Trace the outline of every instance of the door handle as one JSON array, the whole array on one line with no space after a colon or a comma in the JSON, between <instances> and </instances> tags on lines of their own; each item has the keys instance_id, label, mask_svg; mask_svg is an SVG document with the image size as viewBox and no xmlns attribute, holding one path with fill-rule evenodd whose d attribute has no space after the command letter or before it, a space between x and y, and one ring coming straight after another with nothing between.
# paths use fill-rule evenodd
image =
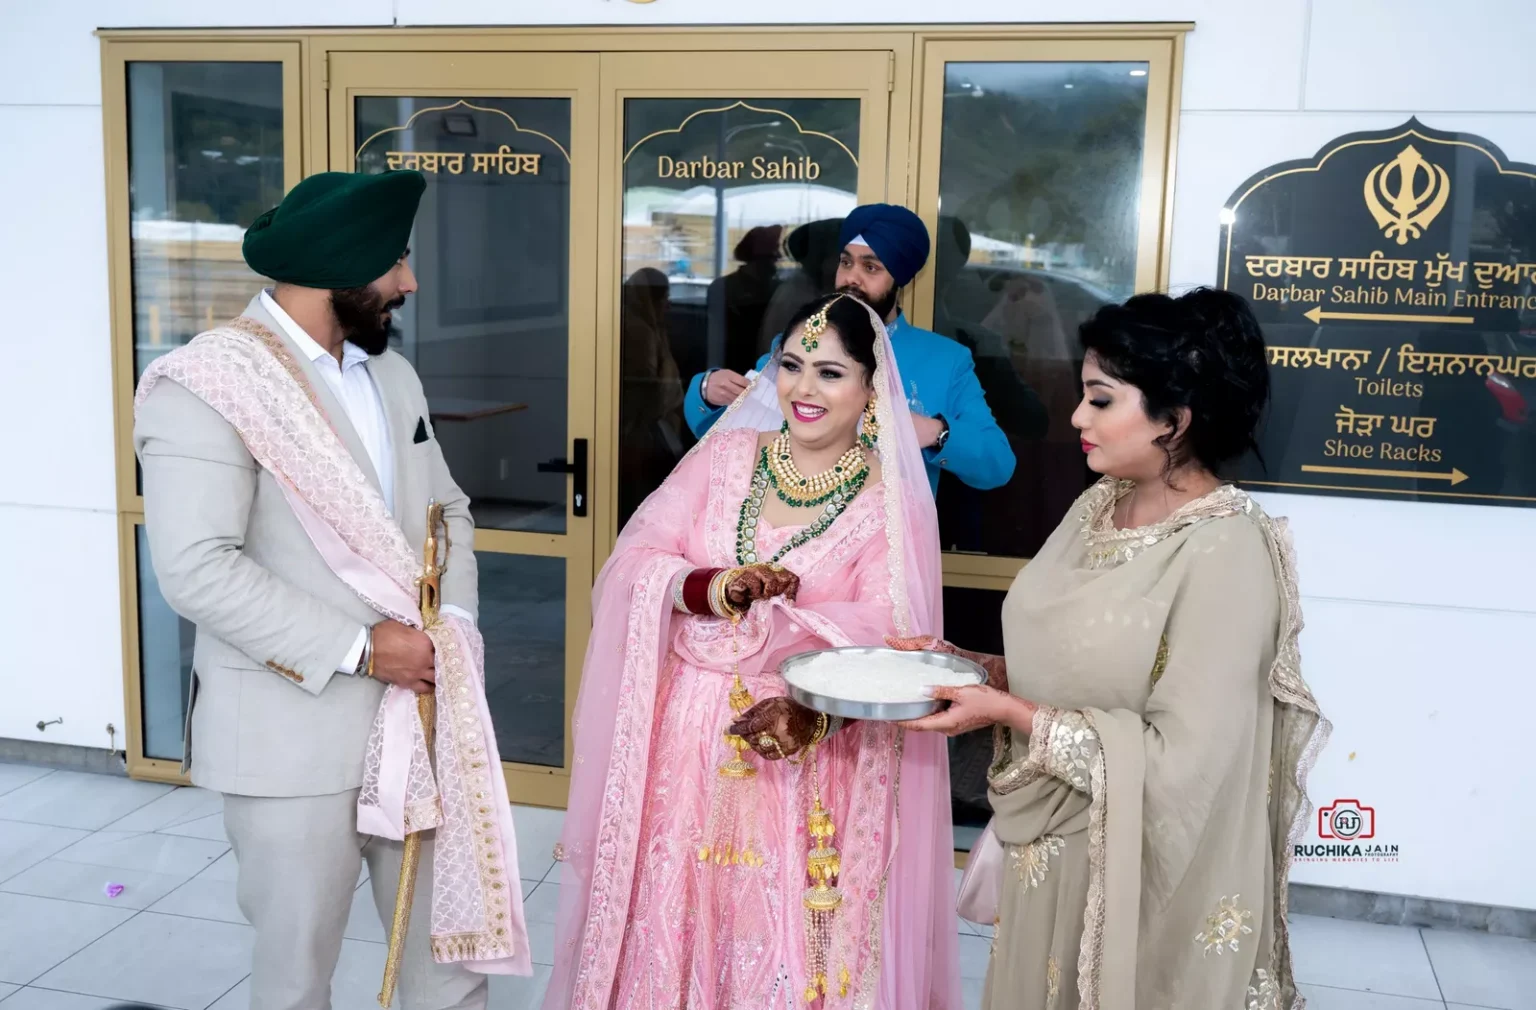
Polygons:
<instances>
[{"instance_id":1,"label":"door handle","mask_svg":"<svg viewBox=\"0 0 1536 1010\"><path fill-rule=\"evenodd\" d=\"M571 459L559 458L537 464L537 471L543 473L565 473L573 476L573 488L572 515L579 518L588 516L588 444L587 439L574 439Z\"/></svg>"}]
</instances>

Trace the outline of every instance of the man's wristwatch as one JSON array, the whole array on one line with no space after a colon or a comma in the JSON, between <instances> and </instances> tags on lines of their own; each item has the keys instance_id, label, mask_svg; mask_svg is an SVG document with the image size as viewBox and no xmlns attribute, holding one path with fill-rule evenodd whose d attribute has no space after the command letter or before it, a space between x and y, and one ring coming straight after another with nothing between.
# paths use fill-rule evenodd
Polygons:
<instances>
[{"instance_id":1,"label":"man's wristwatch","mask_svg":"<svg viewBox=\"0 0 1536 1010\"><path fill-rule=\"evenodd\" d=\"M931 448L936 451L942 450L950 437L951 429L947 420L941 415L936 415L935 419L941 423L942 429L936 440Z\"/></svg>"}]
</instances>

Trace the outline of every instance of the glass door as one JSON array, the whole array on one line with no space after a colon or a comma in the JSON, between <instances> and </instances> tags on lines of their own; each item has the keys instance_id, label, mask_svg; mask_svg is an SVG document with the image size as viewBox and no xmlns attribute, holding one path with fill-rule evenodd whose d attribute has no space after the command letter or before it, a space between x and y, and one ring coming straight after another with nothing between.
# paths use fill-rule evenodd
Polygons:
<instances>
[{"instance_id":1,"label":"glass door","mask_svg":"<svg viewBox=\"0 0 1536 1010\"><path fill-rule=\"evenodd\" d=\"M933 41L923 47L917 191L919 211L935 238L933 257L914 290L913 316L969 349L989 405L1012 447L1017 466L1007 486L978 492L944 473L937 498L945 560L945 635L966 648L1001 653L1001 603L1013 578L1092 480L1070 419L1081 396L1077 327L1101 306L1165 284L1168 171L1178 40ZM990 733L976 732L951 740L952 795L958 848L968 848L989 816L985 774L993 752Z\"/></svg>"},{"instance_id":2,"label":"glass door","mask_svg":"<svg viewBox=\"0 0 1536 1010\"><path fill-rule=\"evenodd\" d=\"M430 404L431 421L455 479L471 498L477 532L481 630L485 638L487 692L512 800L550 806L564 806L571 758L570 721L588 629L593 557L594 434L595 230L599 58L594 54L424 53L335 53L331 58L330 168L373 172L402 168L421 170L429 180L412 235L410 259L421 288L398 314L398 348L415 366Z\"/></svg>"},{"instance_id":3,"label":"glass door","mask_svg":"<svg viewBox=\"0 0 1536 1010\"><path fill-rule=\"evenodd\" d=\"M841 220L859 203L886 199L891 52L880 50L841 52L670 52L604 54L603 61L600 293L601 358L612 370L600 378L599 429L610 433L597 455L611 493L598 496L608 541L695 441L683 407L690 382L707 368L724 367L746 375L798 306L832 287Z\"/></svg>"}]
</instances>

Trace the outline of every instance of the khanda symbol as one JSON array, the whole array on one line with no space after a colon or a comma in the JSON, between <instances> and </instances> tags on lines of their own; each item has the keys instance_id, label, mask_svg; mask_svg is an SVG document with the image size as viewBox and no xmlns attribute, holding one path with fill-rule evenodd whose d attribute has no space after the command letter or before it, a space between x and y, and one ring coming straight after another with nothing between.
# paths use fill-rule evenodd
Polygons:
<instances>
[{"instance_id":1,"label":"khanda symbol","mask_svg":"<svg viewBox=\"0 0 1536 1010\"><path fill-rule=\"evenodd\" d=\"M1393 239L1400 245L1406 245L1410 239L1417 239L1444 208L1449 196L1449 178L1444 168L1426 161L1412 145L1406 147L1393 161L1377 165L1368 173L1364 185L1364 195L1367 206L1386 238ZM1417 186L1422 174L1424 182L1422 190ZM1395 179L1396 193L1389 189Z\"/></svg>"}]
</instances>

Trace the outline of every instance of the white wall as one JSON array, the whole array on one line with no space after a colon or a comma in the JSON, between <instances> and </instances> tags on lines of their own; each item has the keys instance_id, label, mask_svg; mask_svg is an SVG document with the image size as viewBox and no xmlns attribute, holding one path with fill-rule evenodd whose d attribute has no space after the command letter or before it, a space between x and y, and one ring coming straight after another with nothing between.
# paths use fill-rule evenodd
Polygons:
<instances>
[{"instance_id":1,"label":"white wall","mask_svg":"<svg viewBox=\"0 0 1536 1010\"><path fill-rule=\"evenodd\" d=\"M775 4L700 0L328 0L269 0L265 3L129 0L40 4L0 3L0 135L26 156L0 159L0 190L12 195L0 262L10 316L3 335L6 394L1 398L0 551L11 573L0 585L0 735L36 740L35 721L64 715L42 738L101 747L106 721L123 722L113 490L98 48L90 32L96 26L567 23L637 24L1090 20L1190 20L1177 168L1172 274L1175 286L1214 282L1219 208L1236 185L1267 164L1302 157L1342 133L1393 126L1415 113L1432 127L1482 134L1516 160L1536 162L1536 67L1526 50L1536 34L1536 8L1513 0L1274 0L1260 5L1217 0L1080 0L1070 5L1025 0L954 0L939 13L929 0L846 0L831 12L821 0L779 0ZM1292 516L1306 596L1305 670L1337 730L1312 779L1315 798L1355 797L1377 808L1379 841L1401 846L1400 864L1301 867L1298 881L1536 909L1536 877L1525 858L1536 839L1536 816L1523 781L1528 715L1536 706L1531 644L1536 638L1536 513L1522 509L1266 494L1270 510Z\"/></svg>"}]
</instances>

